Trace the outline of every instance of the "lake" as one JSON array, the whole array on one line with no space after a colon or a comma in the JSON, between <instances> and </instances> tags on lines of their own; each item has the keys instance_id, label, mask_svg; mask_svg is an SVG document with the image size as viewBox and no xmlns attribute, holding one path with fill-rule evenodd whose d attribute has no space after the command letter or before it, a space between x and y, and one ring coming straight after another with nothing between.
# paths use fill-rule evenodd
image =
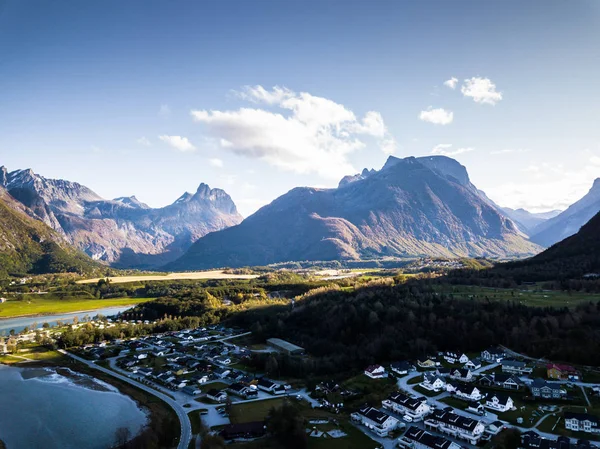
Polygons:
<instances>
[{"instance_id":1,"label":"lake","mask_svg":"<svg viewBox=\"0 0 600 449\"><path fill-rule=\"evenodd\" d=\"M42 327L43 323L47 323L51 325L56 325L57 321L72 322L74 317L78 317L81 322L85 315L93 317L99 314L106 316L116 315L129 309L133 306L114 306L86 312L60 314L39 316L35 317L24 317L18 318L0 319L0 335L7 335L12 328L18 333L26 327L32 328L33 323L37 323L38 328Z\"/></svg>"},{"instance_id":2,"label":"lake","mask_svg":"<svg viewBox=\"0 0 600 449\"><path fill-rule=\"evenodd\" d=\"M143 428L147 421L147 416L131 398L120 393L112 386L87 376L78 374L66 369L55 369L17 368L0 365L0 439L6 444L7 449L36 448L55 449L108 449L114 444L117 429L127 427L133 437Z\"/></svg>"}]
</instances>

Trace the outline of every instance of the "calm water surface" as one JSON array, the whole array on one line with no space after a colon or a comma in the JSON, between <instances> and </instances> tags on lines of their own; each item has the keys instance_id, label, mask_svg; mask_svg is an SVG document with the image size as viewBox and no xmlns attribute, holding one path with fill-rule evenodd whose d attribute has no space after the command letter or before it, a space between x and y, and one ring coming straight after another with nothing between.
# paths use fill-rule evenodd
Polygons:
<instances>
[{"instance_id":1,"label":"calm water surface","mask_svg":"<svg viewBox=\"0 0 600 449\"><path fill-rule=\"evenodd\" d=\"M72 375L63 376L52 370L26 369L0 365L0 440L4 441L8 449L103 449L110 448L115 441L115 431L121 427L127 427L133 435L137 434L146 423L147 417L132 399L120 393L111 386L86 376Z\"/></svg>"},{"instance_id":2,"label":"calm water surface","mask_svg":"<svg viewBox=\"0 0 600 449\"><path fill-rule=\"evenodd\" d=\"M43 323L47 323L53 326L59 321L68 322L72 322L76 315L82 322L83 317L87 315L93 317L99 314L106 316L116 315L129 309L133 306L114 306L87 312L71 313L51 315L47 315L35 317L28 317L4 319L0 319L0 335L8 335L11 329L14 329L17 333L21 331L26 327L31 328L34 323L37 323L38 328L42 327Z\"/></svg>"}]
</instances>

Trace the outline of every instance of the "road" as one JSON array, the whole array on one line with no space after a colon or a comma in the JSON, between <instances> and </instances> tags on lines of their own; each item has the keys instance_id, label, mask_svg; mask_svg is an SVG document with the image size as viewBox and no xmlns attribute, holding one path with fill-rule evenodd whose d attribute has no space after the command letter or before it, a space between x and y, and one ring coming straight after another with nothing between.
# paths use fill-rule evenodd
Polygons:
<instances>
[{"instance_id":1,"label":"road","mask_svg":"<svg viewBox=\"0 0 600 449\"><path fill-rule=\"evenodd\" d=\"M179 403L168 396L128 377L120 374L109 369L100 366L90 361L63 350L58 351L86 365L91 368L96 369L104 373L112 376L120 380L128 383L142 390L159 398L169 405L176 413L180 422L181 433L177 449L187 449L192 437L192 433L191 424L186 411Z\"/></svg>"}]
</instances>

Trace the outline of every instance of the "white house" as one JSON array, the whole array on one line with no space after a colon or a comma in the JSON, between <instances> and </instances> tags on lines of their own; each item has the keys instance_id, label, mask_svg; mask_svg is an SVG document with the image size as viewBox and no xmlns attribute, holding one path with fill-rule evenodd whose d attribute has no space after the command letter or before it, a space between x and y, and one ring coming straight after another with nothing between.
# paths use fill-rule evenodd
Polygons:
<instances>
[{"instance_id":1,"label":"white house","mask_svg":"<svg viewBox=\"0 0 600 449\"><path fill-rule=\"evenodd\" d=\"M206 397L211 400L221 403L226 401L227 399L227 394L223 391L221 391L216 389L212 389L207 392Z\"/></svg>"},{"instance_id":2,"label":"white house","mask_svg":"<svg viewBox=\"0 0 600 449\"><path fill-rule=\"evenodd\" d=\"M451 435L456 438L462 439L467 441L471 444L476 445L481 438L485 429L484 424L480 421L456 414L454 411L444 410L435 410L432 414L427 417L425 421L425 428L434 429L439 432Z\"/></svg>"},{"instance_id":3,"label":"white house","mask_svg":"<svg viewBox=\"0 0 600 449\"><path fill-rule=\"evenodd\" d=\"M351 418L355 421L359 422L380 437L385 437L397 427L398 423L397 419L372 407L367 406L362 408L357 412L351 414Z\"/></svg>"},{"instance_id":4,"label":"white house","mask_svg":"<svg viewBox=\"0 0 600 449\"><path fill-rule=\"evenodd\" d=\"M418 421L424 418L431 410L425 398L413 398L401 392L395 392L382 402L382 407L401 415L407 415L411 417L413 421Z\"/></svg>"},{"instance_id":5,"label":"white house","mask_svg":"<svg viewBox=\"0 0 600 449\"><path fill-rule=\"evenodd\" d=\"M440 391L446 388L446 382L441 377L436 375L432 373L424 373L424 380L419 385L423 388L429 391Z\"/></svg>"},{"instance_id":6,"label":"white house","mask_svg":"<svg viewBox=\"0 0 600 449\"><path fill-rule=\"evenodd\" d=\"M451 370L450 375L451 378L462 381L468 382L472 380L473 376L472 377L472 373L469 369L463 368L461 369L455 369Z\"/></svg>"},{"instance_id":7,"label":"white house","mask_svg":"<svg viewBox=\"0 0 600 449\"><path fill-rule=\"evenodd\" d=\"M380 379L388 377L388 375L384 367L380 365L370 365L365 369L364 374L373 379Z\"/></svg>"},{"instance_id":8,"label":"white house","mask_svg":"<svg viewBox=\"0 0 600 449\"><path fill-rule=\"evenodd\" d=\"M582 413L578 413L564 412L565 427L566 429L578 432L594 433L596 434L600 433L600 420L598 417L591 415Z\"/></svg>"},{"instance_id":9,"label":"white house","mask_svg":"<svg viewBox=\"0 0 600 449\"><path fill-rule=\"evenodd\" d=\"M491 363L499 363L506 357L505 351L499 348L495 347L491 347L486 350L482 351L481 358L485 361Z\"/></svg>"},{"instance_id":10,"label":"white house","mask_svg":"<svg viewBox=\"0 0 600 449\"><path fill-rule=\"evenodd\" d=\"M474 370L478 369L482 367L482 363L481 358L477 357L470 360L465 363L464 368Z\"/></svg>"},{"instance_id":11,"label":"white house","mask_svg":"<svg viewBox=\"0 0 600 449\"><path fill-rule=\"evenodd\" d=\"M494 394L487 399L485 406L496 411L501 412L505 412L510 410L514 408L514 404L512 399L508 395L498 394Z\"/></svg>"},{"instance_id":12,"label":"white house","mask_svg":"<svg viewBox=\"0 0 600 449\"><path fill-rule=\"evenodd\" d=\"M407 449L463 449L460 445L443 437L426 432L426 431L415 426L411 426L405 434L405 435L398 439L399 447Z\"/></svg>"},{"instance_id":13,"label":"white house","mask_svg":"<svg viewBox=\"0 0 600 449\"><path fill-rule=\"evenodd\" d=\"M209 376L207 375L203 375L197 379L197 383L202 384L208 382L209 378Z\"/></svg>"},{"instance_id":14,"label":"white house","mask_svg":"<svg viewBox=\"0 0 600 449\"><path fill-rule=\"evenodd\" d=\"M446 386L447 391L454 394L458 397L468 401L477 401L481 400L483 396L478 388L472 385L453 384L449 383Z\"/></svg>"}]
</instances>

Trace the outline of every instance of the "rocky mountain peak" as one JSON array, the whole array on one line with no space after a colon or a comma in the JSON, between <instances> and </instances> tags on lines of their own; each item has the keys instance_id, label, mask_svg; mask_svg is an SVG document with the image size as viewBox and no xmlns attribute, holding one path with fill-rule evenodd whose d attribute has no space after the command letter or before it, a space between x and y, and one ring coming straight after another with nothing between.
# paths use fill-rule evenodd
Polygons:
<instances>
[{"instance_id":1,"label":"rocky mountain peak","mask_svg":"<svg viewBox=\"0 0 600 449\"><path fill-rule=\"evenodd\" d=\"M8 170L5 166L1 166L0 169L0 184L3 188L4 187L7 185L8 179Z\"/></svg>"}]
</instances>

